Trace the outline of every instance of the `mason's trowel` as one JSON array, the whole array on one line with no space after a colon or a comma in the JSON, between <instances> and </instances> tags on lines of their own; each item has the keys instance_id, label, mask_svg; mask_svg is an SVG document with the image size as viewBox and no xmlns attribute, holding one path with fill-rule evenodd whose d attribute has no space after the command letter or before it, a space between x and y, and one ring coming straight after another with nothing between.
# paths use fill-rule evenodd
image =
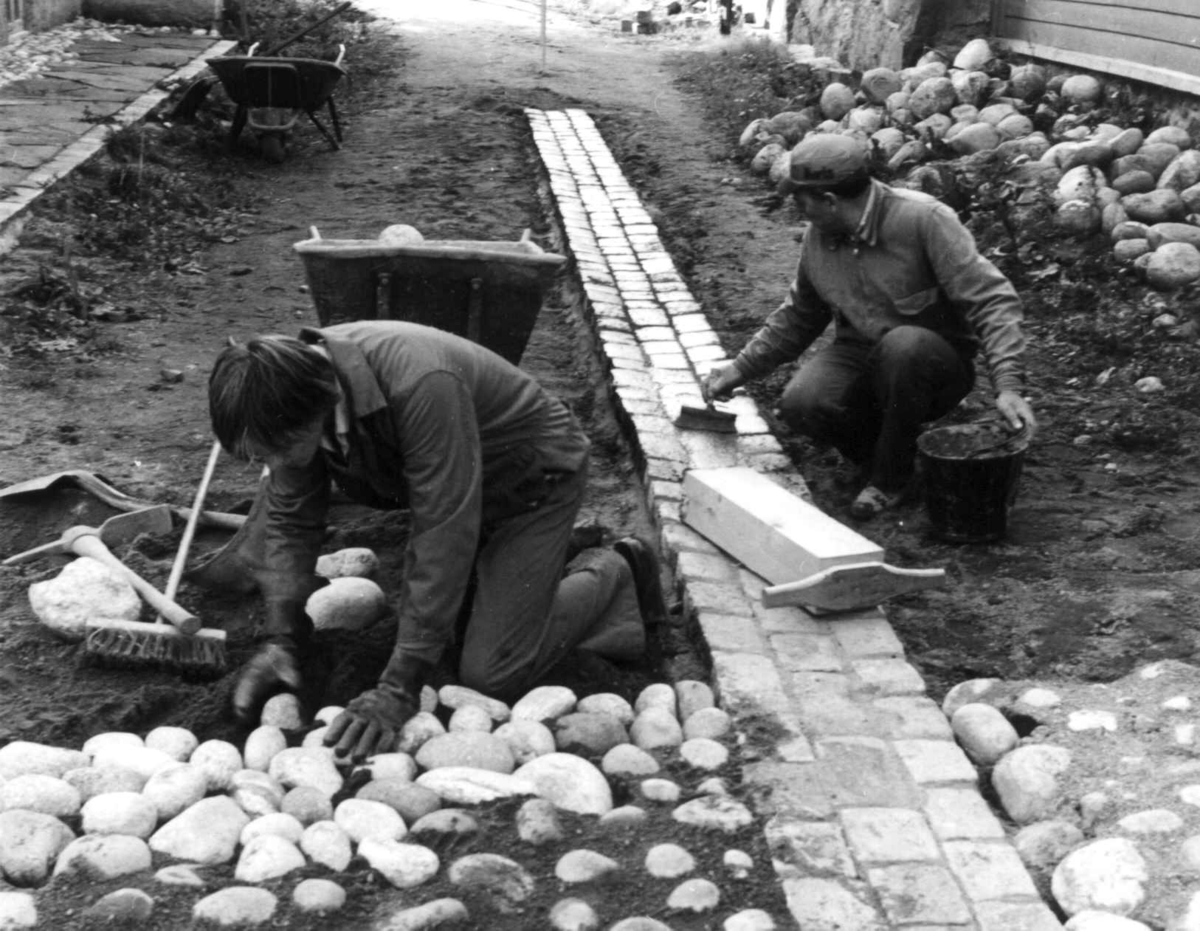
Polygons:
<instances>
[{"instance_id":1,"label":"mason's trowel","mask_svg":"<svg viewBox=\"0 0 1200 931\"><path fill-rule=\"evenodd\" d=\"M673 422L677 428L689 430L699 430L729 434L736 433L736 415L732 412L718 409L711 403L705 406L699 406L683 404Z\"/></svg>"}]
</instances>

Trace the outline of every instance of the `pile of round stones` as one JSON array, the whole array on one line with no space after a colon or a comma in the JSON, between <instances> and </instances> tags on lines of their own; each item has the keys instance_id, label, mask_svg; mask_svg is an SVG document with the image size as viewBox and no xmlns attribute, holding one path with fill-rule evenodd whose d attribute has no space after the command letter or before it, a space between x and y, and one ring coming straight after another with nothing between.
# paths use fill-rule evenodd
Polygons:
<instances>
[{"instance_id":1,"label":"pile of round stones","mask_svg":"<svg viewBox=\"0 0 1200 931\"><path fill-rule=\"evenodd\" d=\"M480 828L469 807L502 798L518 799L515 833L528 846L565 840L560 811L589 815L613 831L636 830L648 820L648 806L671 806L674 821L720 835L750 826L753 813L730 795L717 773L729 760L730 721L704 682L649 685L632 704L612 692L578 699L567 687L542 685L509 706L457 685L422 691L422 710L405 727L397 749L353 767L321 744L325 729L341 708L324 708L307 731L294 695L275 695L241 748L222 740L200 741L186 728L158 727L144 736L116 731L93 736L78 751L19 741L0 748L0 877L0 928L34 927L40 894L53 895L53 877L65 874L109 881L128 876L129 885L96 899L84 916L143 921L153 914L155 886L196 890L193 917L223 925L267 923L278 917L278 896L260 885L319 864L330 876L299 880L292 890L292 908L303 913L336 913L347 901L337 876L361 860L394 887L412 893L384 925L388 929L434 928L467 920L467 906L455 897L420 899L420 888L440 874L454 887L490 896L501 910L518 907L534 893L536 880L508 851L468 853L444 864L428 843L472 834ZM701 878L691 851L664 842L638 854L639 863L621 863L588 848L571 848L556 861L555 877L563 885L584 884L634 867L660 879L679 880L660 907L691 914L713 913L723 899L720 884L747 878L756 865L745 851L728 849L721 876ZM582 895L563 897L551 910L550 926L559 930L599 928L600 916ZM724 920L726 931L767 931L775 926L766 910L745 909ZM627 916L610 926L619 931L654 931L668 926L649 916ZM206 868L234 863L234 883L211 893ZM696 776L689 790L662 774L668 760ZM637 804L615 806L611 781L634 787ZM171 864L153 871L152 856Z\"/></svg>"}]
</instances>

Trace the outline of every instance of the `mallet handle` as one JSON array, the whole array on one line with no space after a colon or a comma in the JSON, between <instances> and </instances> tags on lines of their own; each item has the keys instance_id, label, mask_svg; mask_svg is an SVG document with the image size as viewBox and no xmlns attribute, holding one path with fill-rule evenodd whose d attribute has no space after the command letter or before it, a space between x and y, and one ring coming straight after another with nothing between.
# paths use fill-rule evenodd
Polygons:
<instances>
[{"instance_id":1,"label":"mallet handle","mask_svg":"<svg viewBox=\"0 0 1200 931\"><path fill-rule=\"evenodd\" d=\"M117 558L90 527L76 534L69 533L64 537L71 551L80 556L87 556L98 560L125 577L146 602L168 621L183 633L193 636L201 627L201 620L165 596Z\"/></svg>"}]
</instances>

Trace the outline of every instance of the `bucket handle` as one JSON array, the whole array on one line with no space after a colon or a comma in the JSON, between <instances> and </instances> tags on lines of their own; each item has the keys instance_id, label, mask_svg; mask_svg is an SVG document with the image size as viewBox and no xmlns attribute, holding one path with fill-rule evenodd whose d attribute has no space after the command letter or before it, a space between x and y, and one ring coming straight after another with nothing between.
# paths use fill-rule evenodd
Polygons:
<instances>
[{"instance_id":1,"label":"bucket handle","mask_svg":"<svg viewBox=\"0 0 1200 931\"><path fill-rule=\"evenodd\" d=\"M1000 438L996 441L976 448L967 453L963 459L974 459L986 453L994 452L1016 444L1027 443L1033 436L1033 427L1027 423L1018 430Z\"/></svg>"}]
</instances>

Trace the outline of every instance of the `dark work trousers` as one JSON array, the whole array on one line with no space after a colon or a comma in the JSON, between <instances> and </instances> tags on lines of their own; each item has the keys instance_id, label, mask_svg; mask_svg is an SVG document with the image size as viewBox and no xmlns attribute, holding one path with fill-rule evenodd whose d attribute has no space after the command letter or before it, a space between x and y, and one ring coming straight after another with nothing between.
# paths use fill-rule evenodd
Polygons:
<instances>
[{"instance_id":1,"label":"dark work trousers","mask_svg":"<svg viewBox=\"0 0 1200 931\"><path fill-rule=\"evenodd\" d=\"M924 327L902 326L890 330L877 344L837 339L799 369L784 389L779 413L792 430L822 442L832 443L846 459L869 468L869 483L889 493L901 490L912 479L917 439L923 423L937 419L952 410L974 385L973 362L938 334Z\"/></svg>"},{"instance_id":2,"label":"dark work trousers","mask_svg":"<svg viewBox=\"0 0 1200 931\"><path fill-rule=\"evenodd\" d=\"M559 480L539 507L484 528L486 536L476 561L476 588L462 647L459 675L462 684L488 694L515 698L574 649L586 650L612 660L634 660L645 652L645 634L632 573L626 561L612 549L585 549L562 569L586 481L586 469Z\"/></svg>"}]
</instances>

